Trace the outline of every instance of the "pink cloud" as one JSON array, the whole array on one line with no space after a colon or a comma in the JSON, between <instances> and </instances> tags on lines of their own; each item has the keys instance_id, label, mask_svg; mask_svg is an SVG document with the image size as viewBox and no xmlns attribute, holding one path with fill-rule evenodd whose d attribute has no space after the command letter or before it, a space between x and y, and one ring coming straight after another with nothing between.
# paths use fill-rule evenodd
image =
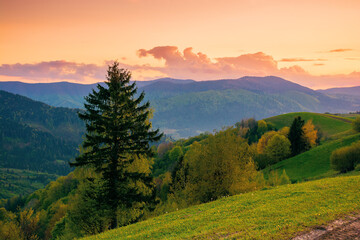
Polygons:
<instances>
[{"instance_id":1,"label":"pink cloud","mask_svg":"<svg viewBox=\"0 0 360 240\"><path fill-rule=\"evenodd\" d=\"M85 64L81 63L69 62L62 60L58 61L54 61L42 62L34 64L20 64L20 63L9 65L11 64L6 64L0 65L0 75L8 76L23 77L34 79L53 79L66 80L70 79L77 80L82 80L87 77L92 78L104 78L107 69L103 66L99 66L94 64Z\"/></svg>"},{"instance_id":2,"label":"pink cloud","mask_svg":"<svg viewBox=\"0 0 360 240\"><path fill-rule=\"evenodd\" d=\"M313 59L297 58L284 58L282 59L277 61L282 62L301 62L316 61L327 61L327 59Z\"/></svg>"},{"instance_id":3,"label":"pink cloud","mask_svg":"<svg viewBox=\"0 0 360 240\"><path fill-rule=\"evenodd\" d=\"M216 58L214 62L205 54L200 52L194 53L192 48L186 48L181 53L176 46L159 46L161 47L156 47L149 50L142 49L138 50L138 56L141 57L151 56L157 59L165 60L165 67L152 68L175 78L194 78L198 80L210 80L224 78L236 78L242 75L251 75L274 74L278 72L277 63L273 58L273 57L260 52L252 54L246 54L235 57L228 57Z\"/></svg>"},{"instance_id":4,"label":"pink cloud","mask_svg":"<svg viewBox=\"0 0 360 240\"><path fill-rule=\"evenodd\" d=\"M331 53L344 52L349 51L353 51L353 49L346 49L342 48L344 49L335 49L328 51Z\"/></svg>"},{"instance_id":5,"label":"pink cloud","mask_svg":"<svg viewBox=\"0 0 360 240\"><path fill-rule=\"evenodd\" d=\"M141 49L138 52L139 57L146 57L150 56L165 61L164 67L154 67L148 66L148 68L158 71L170 77L179 78L189 78L197 80L209 80L229 78L239 78L243 76L264 76L273 75L281 77L305 86L317 89L318 88L341 86L353 86L360 85L360 74L356 72L349 74L328 75L316 76L310 74L301 67L297 65L281 68L278 67L278 62L271 56L261 52L250 54L245 54L235 57L222 57L212 60L205 54L200 52L194 53L192 48L187 48L182 52L175 46L159 46L149 50ZM306 61L327 61L327 59L315 59L293 58L288 58L281 61L293 62ZM350 49L338 49L336 51L346 51ZM324 65L321 63L314 63L318 66Z\"/></svg>"},{"instance_id":6,"label":"pink cloud","mask_svg":"<svg viewBox=\"0 0 360 240\"><path fill-rule=\"evenodd\" d=\"M120 67L131 70L134 74L134 80L146 80L155 79L155 77L149 78L149 71L153 76L200 80L213 80L220 79L239 78L245 76L267 76L272 75L282 77L286 79L311 88L322 88L360 85L360 72L355 72L348 74L328 75L316 76L312 75L299 66L295 65L287 67L279 68L278 63L273 57L262 52L244 54L234 57L221 57L213 59L209 58L206 54L199 52L194 52L192 48L187 48L181 51L175 46L159 46L148 50L144 49L140 49L137 53L139 57L151 57L163 61L164 65L159 67L155 67L148 64L142 65L131 65L120 62ZM104 81L107 68L113 61L107 61L102 65L68 62L63 61L55 61L43 62L32 64L6 64L0 65L0 80L4 80L5 77L9 78L29 80L33 82L44 82L67 81L85 83ZM288 58L287 62L296 61L305 61L303 58ZM323 63L313 63L317 66L321 66ZM306 59L307 61L312 61L316 59Z\"/></svg>"},{"instance_id":7,"label":"pink cloud","mask_svg":"<svg viewBox=\"0 0 360 240\"><path fill-rule=\"evenodd\" d=\"M46 82L61 81L82 82L86 83L104 81L107 69L107 65L111 64L114 61L106 61L103 65L89 64L70 62L63 60L59 60L55 61L50 61L31 64L4 64L0 65L0 76L13 77L21 81L22 77L26 81L31 80L31 82ZM145 67L141 66L132 66L120 63L120 67L132 70L134 70Z\"/></svg>"}]
</instances>

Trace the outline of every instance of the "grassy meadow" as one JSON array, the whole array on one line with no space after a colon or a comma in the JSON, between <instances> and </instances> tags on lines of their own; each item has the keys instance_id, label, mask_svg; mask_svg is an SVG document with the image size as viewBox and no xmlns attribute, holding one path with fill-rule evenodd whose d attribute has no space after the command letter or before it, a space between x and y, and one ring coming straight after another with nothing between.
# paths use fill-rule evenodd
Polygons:
<instances>
[{"instance_id":1,"label":"grassy meadow","mask_svg":"<svg viewBox=\"0 0 360 240\"><path fill-rule=\"evenodd\" d=\"M230 239L234 238L247 239L285 239L296 236L300 232L309 230L314 227L321 225L345 215L359 212L360 200L360 176L345 176L341 177L328 178L304 183L285 185L269 189L228 197L209 203L195 206L182 210L170 213L131 225L86 238L83 240L114 239L218 239Z\"/></svg>"},{"instance_id":2,"label":"grassy meadow","mask_svg":"<svg viewBox=\"0 0 360 240\"><path fill-rule=\"evenodd\" d=\"M276 128L280 129L281 128L286 126L290 126L295 117L299 116L306 121L311 119L314 125L320 127L325 136L329 137L333 135L345 132L351 130L352 127L351 124L352 119L334 115L328 114L313 113L305 112L300 112L296 113L290 113L276 116L264 119L266 122L270 122L274 124Z\"/></svg>"}]
</instances>

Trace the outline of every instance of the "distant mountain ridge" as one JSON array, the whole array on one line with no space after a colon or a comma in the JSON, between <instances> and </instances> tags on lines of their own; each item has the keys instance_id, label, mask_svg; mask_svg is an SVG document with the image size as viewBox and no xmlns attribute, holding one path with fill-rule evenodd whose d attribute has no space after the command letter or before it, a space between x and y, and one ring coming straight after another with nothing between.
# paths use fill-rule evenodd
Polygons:
<instances>
[{"instance_id":1,"label":"distant mountain ridge","mask_svg":"<svg viewBox=\"0 0 360 240\"><path fill-rule=\"evenodd\" d=\"M360 86L356 86L354 87L334 88L327 89L323 90L318 90L318 92L333 98L340 99L341 99L349 103L353 106L354 106L356 111L360 111Z\"/></svg>"},{"instance_id":2,"label":"distant mountain ridge","mask_svg":"<svg viewBox=\"0 0 360 240\"><path fill-rule=\"evenodd\" d=\"M154 111L153 125L176 137L185 137L231 125L244 118L254 117L259 119L290 112L345 112L357 110L357 102L352 99L342 98L316 91L275 76L259 77L248 77L236 79L229 79L209 81L200 81L165 78L148 81L137 81L139 92L145 91L147 100L149 100ZM0 89L19 94L41 101L53 106L60 106L78 108L82 109L84 98L97 84L88 85L71 83L50 83L32 84L8 82L0 82Z\"/></svg>"},{"instance_id":3,"label":"distant mountain ridge","mask_svg":"<svg viewBox=\"0 0 360 240\"><path fill-rule=\"evenodd\" d=\"M322 90L318 90L318 92L326 94L328 94L333 95L331 94L337 95L335 94L342 95L351 95L360 97L360 86L356 86L354 87L349 87L337 88L333 88Z\"/></svg>"}]
</instances>

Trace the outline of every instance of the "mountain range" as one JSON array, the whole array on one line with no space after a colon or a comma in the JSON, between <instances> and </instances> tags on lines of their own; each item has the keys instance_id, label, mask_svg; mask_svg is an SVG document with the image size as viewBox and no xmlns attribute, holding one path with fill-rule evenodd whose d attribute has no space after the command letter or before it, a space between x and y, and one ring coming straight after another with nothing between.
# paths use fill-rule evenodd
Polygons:
<instances>
[{"instance_id":1,"label":"mountain range","mask_svg":"<svg viewBox=\"0 0 360 240\"><path fill-rule=\"evenodd\" d=\"M266 77L244 77L237 79L227 79L212 81L200 81L165 78L149 81L137 81L138 92L144 91L146 95L146 100L149 100L154 111L153 126L158 127L166 133L178 137L187 137L206 131L210 131L226 126L232 125L243 118L253 117L260 119L290 112L346 112L359 110L360 102L360 96L356 94L357 88L320 90L316 91L275 76ZM0 89L25 96L58 107L82 108L85 97L97 84L80 84L64 82L54 83L44 83L30 84L18 82L0 82Z\"/></svg>"}]
</instances>

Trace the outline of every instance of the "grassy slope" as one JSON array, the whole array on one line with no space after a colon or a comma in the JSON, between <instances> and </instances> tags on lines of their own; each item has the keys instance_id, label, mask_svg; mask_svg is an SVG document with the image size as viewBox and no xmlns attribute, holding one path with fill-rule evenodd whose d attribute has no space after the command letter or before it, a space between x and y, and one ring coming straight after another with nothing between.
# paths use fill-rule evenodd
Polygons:
<instances>
[{"instance_id":1,"label":"grassy slope","mask_svg":"<svg viewBox=\"0 0 360 240\"><path fill-rule=\"evenodd\" d=\"M280 186L272 189L243 194L225 198L209 203L191 207L183 210L167 214L135 224L124 227L98 235L86 238L87 240L98 239L187 239L191 238L200 239L217 238L266 239L285 239L295 236L298 232L308 230L312 227L334 220L344 215L360 211L360 176L351 176L322 179L315 181L298 184Z\"/></svg>"},{"instance_id":2,"label":"grassy slope","mask_svg":"<svg viewBox=\"0 0 360 240\"><path fill-rule=\"evenodd\" d=\"M324 133L329 136L350 130L352 128L349 122L350 119L328 114L313 113L303 112L296 113L291 113L280 115L273 117L265 119L264 120L272 123L279 129L285 126L290 126L292 122L295 117L299 116L306 121L312 119L314 125L319 126Z\"/></svg>"},{"instance_id":3,"label":"grassy slope","mask_svg":"<svg viewBox=\"0 0 360 240\"><path fill-rule=\"evenodd\" d=\"M287 174L292 181L297 181L308 180L306 179L326 177L337 173L330 168L330 156L333 151L338 148L349 145L354 142L360 140L360 134L357 134L349 136L336 140L327 142L321 145L306 152L291 158L282 161L264 170L265 175L271 169L276 169L282 171L282 169L285 169Z\"/></svg>"},{"instance_id":4,"label":"grassy slope","mask_svg":"<svg viewBox=\"0 0 360 240\"><path fill-rule=\"evenodd\" d=\"M293 120L296 116L300 116L306 120L312 119L314 124L320 127L320 128L328 138L323 144L300 155L282 161L264 170L266 176L270 169L274 169L282 171L284 168L292 181L300 181L336 175L337 173L330 168L330 156L333 151L338 148L349 145L354 142L360 139L360 135L356 133L352 130L351 119L335 115L314 113L302 112L298 113L293 113L285 114L265 119L267 122L271 122L279 129L285 126L290 126Z\"/></svg>"}]
</instances>

